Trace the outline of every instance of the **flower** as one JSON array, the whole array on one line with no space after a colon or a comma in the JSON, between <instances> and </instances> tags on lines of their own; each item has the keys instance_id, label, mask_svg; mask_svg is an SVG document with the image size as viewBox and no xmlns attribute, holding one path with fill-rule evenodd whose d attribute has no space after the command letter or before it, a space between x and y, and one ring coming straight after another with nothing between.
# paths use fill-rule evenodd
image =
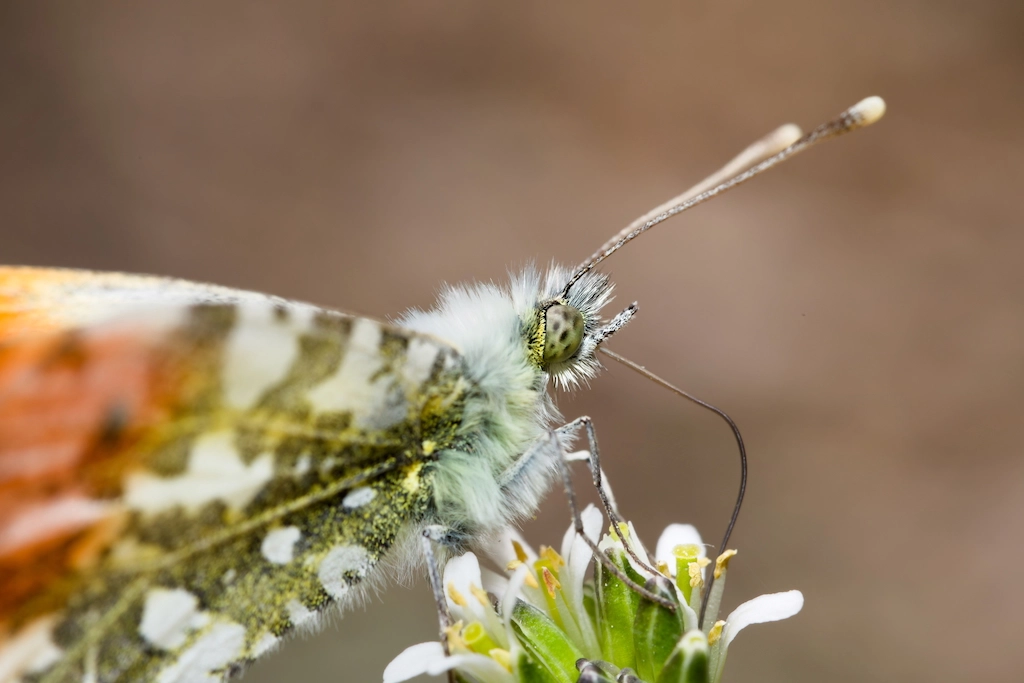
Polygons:
<instances>
[{"instance_id":1,"label":"flower","mask_svg":"<svg viewBox=\"0 0 1024 683\"><path fill-rule=\"evenodd\" d=\"M407 648L384 670L383 683L399 683L422 674L438 675L454 669L458 680L485 683L658 683L720 681L729 646L739 632L748 625L786 619L800 611L804 596L797 590L760 596L740 605L725 620L717 620L733 550L726 550L715 560L713 569L697 530L691 525L674 524L665 529L658 541L652 569L631 523L610 530L598 541L604 516L592 505L581 514L585 535L598 546L618 572L595 560L589 545L570 528L563 538L560 552L544 547L536 553L511 529L487 552L505 573L483 568L472 552L452 560L445 566L443 584L454 623L446 632L450 655L440 642L423 643ZM622 580L623 575L661 600L646 598ZM705 608L702 602L708 569L715 577ZM702 607L705 611L702 628L698 623Z\"/></svg>"}]
</instances>

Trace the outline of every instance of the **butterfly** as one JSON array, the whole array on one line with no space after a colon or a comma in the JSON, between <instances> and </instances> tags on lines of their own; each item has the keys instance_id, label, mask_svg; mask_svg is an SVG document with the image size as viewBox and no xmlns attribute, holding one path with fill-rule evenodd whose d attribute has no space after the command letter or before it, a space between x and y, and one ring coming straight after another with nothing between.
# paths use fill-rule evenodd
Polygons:
<instances>
[{"instance_id":1,"label":"butterfly","mask_svg":"<svg viewBox=\"0 0 1024 683\"><path fill-rule=\"evenodd\" d=\"M42 268L0 267L0 682L218 681L231 677L293 633L314 627L329 610L349 605L394 567L417 562L424 529L449 553L459 552L533 513L561 466L562 450L544 447L560 418L548 385L572 389L596 375L600 345L633 318L636 304L605 320L613 284L594 267L648 228L757 174L814 143L875 121L885 109L879 98L869 98L806 136L787 126L747 150L715 176L631 224L577 268L526 269L503 288L489 283L446 287L433 309L409 311L388 323L261 294L165 278Z\"/></svg>"}]
</instances>

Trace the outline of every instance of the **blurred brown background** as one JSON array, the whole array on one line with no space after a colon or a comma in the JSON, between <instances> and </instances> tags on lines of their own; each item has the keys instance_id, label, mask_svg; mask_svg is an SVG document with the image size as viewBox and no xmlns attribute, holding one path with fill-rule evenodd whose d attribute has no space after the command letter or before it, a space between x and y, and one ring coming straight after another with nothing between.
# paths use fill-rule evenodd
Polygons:
<instances>
[{"instance_id":1,"label":"blurred brown background","mask_svg":"<svg viewBox=\"0 0 1024 683\"><path fill-rule=\"evenodd\" d=\"M623 303L639 299L642 314L611 346L732 412L744 431L752 456L750 494L733 544L742 551L730 574L727 607L764 592L800 588L808 599L803 614L782 624L751 628L730 651L728 681L1024 681L1024 543L1024 464L1022 445L1024 288L1021 182L1024 177L1024 6L1019 2L748 2L404 3L2 3L0 12L0 261L159 273L277 293L380 317L429 303L441 282L496 278L532 259L578 262L625 223L713 170L755 138L789 119L810 127L868 94L885 96L890 112L880 125L814 151L730 195L659 228L608 262ZM620 503L651 544L669 521L693 521L713 543L722 532L738 481L734 445L721 423L616 367L579 395L559 399L566 415L594 415ZM386 661L410 644L434 638L436 620L423 583L390 589L383 599L258 664L246 681L378 681ZM554 492L526 533L535 542L557 542L568 522L564 498Z\"/></svg>"}]
</instances>

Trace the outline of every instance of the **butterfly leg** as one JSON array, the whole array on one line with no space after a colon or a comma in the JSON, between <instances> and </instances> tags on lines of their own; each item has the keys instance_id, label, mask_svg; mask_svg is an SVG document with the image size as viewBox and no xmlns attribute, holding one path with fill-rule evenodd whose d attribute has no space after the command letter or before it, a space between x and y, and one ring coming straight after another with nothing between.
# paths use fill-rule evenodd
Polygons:
<instances>
[{"instance_id":1,"label":"butterfly leg","mask_svg":"<svg viewBox=\"0 0 1024 683\"><path fill-rule=\"evenodd\" d=\"M675 606L671 601L656 594L632 580L616 565L611 560L585 532L564 450L559 439L559 430L550 431L548 445L552 440L558 445L561 455L554 460L560 472L572 518L575 532L592 550L595 560L599 561L603 566L636 593L671 610L675 610ZM613 528L627 551L647 569L647 564L638 560L626 542L618 525L613 523ZM604 494L601 501L606 505L606 511L611 510L611 503ZM578 418L575 422L585 425ZM592 443L596 446L596 435ZM541 443L538 447L543 447L546 443ZM650 568L651 573L658 573ZM597 471L601 471L598 464ZM568 427L574 424L569 422ZM570 427L570 431L575 427Z\"/></svg>"},{"instance_id":2,"label":"butterfly leg","mask_svg":"<svg viewBox=\"0 0 1024 683\"><path fill-rule=\"evenodd\" d=\"M421 542L428 573L429 580L434 599L439 621L440 640L446 656L450 655L448 636L448 631L452 623L452 618L448 608L443 585L441 569L437 556L434 551L434 544L443 545L445 540L449 535L449 531L446 527L439 525L430 525L423 529ZM448 670L448 683L456 683L454 671Z\"/></svg>"},{"instance_id":3,"label":"butterfly leg","mask_svg":"<svg viewBox=\"0 0 1024 683\"><path fill-rule=\"evenodd\" d=\"M569 505L575 533L590 547L596 560L635 592L672 610L676 607L668 600L658 596L632 580L603 553L598 548L597 543L584 534L584 529L567 463L577 459L567 455L562 443L562 437L571 438L579 427L590 424L590 418L584 416L557 429L549 431L546 437L535 444L522 455L513 466L504 472L500 480L502 487L510 487L520 485L529 472L534 471L538 466L545 467L550 460L559 471ZM591 454L587 459L591 462L592 475L596 471L596 484L602 497L602 502L612 521L620 519L614 508L614 502L603 483L599 463ZM647 563L639 560L625 541L617 523L612 525L627 550L641 566L648 567ZM587 434L592 449L596 451L596 436L591 424Z\"/></svg>"},{"instance_id":4,"label":"butterfly leg","mask_svg":"<svg viewBox=\"0 0 1024 683\"><path fill-rule=\"evenodd\" d=\"M444 544L444 540L448 534L448 528L438 525L426 526L422 533L422 548L427 566L429 580L438 613L440 630L446 653L448 649L446 631L452 624L452 618L447 606L442 579L440 564L434 550L434 544Z\"/></svg>"},{"instance_id":5,"label":"butterfly leg","mask_svg":"<svg viewBox=\"0 0 1024 683\"><path fill-rule=\"evenodd\" d=\"M640 545L647 557L646 561L641 559L634 551L630 544L626 543L619 525L624 521L618 511L617 505L606 476L600 464L600 451L592 418L588 416L581 416L564 425L556 430L560 435L572 435L582 426L587 436L589 451L584 457L581 453L566 454L563 458L566 462L574 462L580 460L587 460L589 467L593 484L597 492L603 508L611 523L614 531L627 552L635 562L652 573L658 573L651 565L648 550ZM633 539L635 543L640 543L640 539Z\"/></svg>"}]
</instances>

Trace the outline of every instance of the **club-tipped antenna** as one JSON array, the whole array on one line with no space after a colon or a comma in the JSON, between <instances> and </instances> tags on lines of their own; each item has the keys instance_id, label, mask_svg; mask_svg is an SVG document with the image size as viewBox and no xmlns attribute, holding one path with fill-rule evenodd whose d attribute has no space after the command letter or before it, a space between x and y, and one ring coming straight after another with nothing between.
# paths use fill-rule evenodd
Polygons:
<instances>
[{"instance_id":1,"label":"club-tipped antenna","mask_svg":"<svg viewBox=\"0 0 1024 683\"><path fill-rule=\"evenodd\" d=\"M748 475L748 462L746 450L742 435L735 421L723 410L675 386L641 365L604 347L600 347L601 351L613 359L641 375L680 396L716 414L726 422L732 431L739 451L741 468L740 485L732 513L719 550L719 554L725 551L738 519L746 491ZM697 626L702 629L711 588L715 581L713 572L705 587Z\"/></svg>"},{"instance_id":2,"label":"club-tipped antenna","mask_svg":"<svg viewBox=\"0 0 1024 683\"><path fill-rule=\"evenodd\" d=\"M884 115L886 107L883 98L873 96L862 100L833 119L819 126L803 136L799 136L799 128L791 124L783 126L750 146L720 170L697 185L635 220L613 237L576 269L563 291L563 296L567 296L571 288L578 280L617 250L647 230L675 215L685 211L743 183L800 152L818 143L869 125L877 121Z\"/></svg>"}]
</instances>

